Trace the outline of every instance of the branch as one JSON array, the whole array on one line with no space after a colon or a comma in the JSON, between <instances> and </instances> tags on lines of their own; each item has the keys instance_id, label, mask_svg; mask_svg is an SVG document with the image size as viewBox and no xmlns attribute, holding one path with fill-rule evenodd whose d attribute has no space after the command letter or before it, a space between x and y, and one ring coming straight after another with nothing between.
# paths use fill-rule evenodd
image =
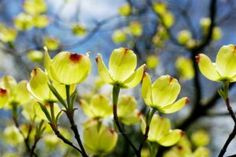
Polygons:
<instances>
[{"instance_id":1,"label":"branch","mask_svg":"<svg viewBox=\"0 0 236 157\"><path fill-rule=\"evenodd\" d=\"M82 151L78 148L70 141L63 136L57 128L57 127L50 123L49 123L52 129L56 136L60 139L66 144L70 146L81 153L82 155Z\"/></svg>"},{"instance_id":2,"label":"branch","mask_svg":"<svg viewBox=\"0 0 236 157\"><path fill-rule=\"evenodd\" d=\"M236 134L236 118L235 113L234 113L232 108L230 104L229 98L226 98L225 101L225 103L227 107L229 113L234 122L234 128L228 137L223 147L222 148L218 157L223 157L229 145L234 138Z\"/></svg>"}]
</instances>

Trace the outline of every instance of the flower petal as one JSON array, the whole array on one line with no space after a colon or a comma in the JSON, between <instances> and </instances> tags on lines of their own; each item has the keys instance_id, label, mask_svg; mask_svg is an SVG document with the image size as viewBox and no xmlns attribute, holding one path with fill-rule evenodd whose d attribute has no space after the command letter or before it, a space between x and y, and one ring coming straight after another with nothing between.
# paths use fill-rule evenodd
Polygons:
<instances>
[{"instance_id":1,"label":"flower petal","mask_svg":"<svg viewBox=\"0 0 236 157\"><path fill-rule=\"evenodd\" d=\"M150 125L150 129L148 135L148 139L149 141L153 141L154 142L159 140L160 139L169 132L170 128L170 120L166 118L161 117L155 114L152 118Z\"/></svg>"},{"instance_id":2,"label":"flower petal","mask_svg":"<svg viewBox=\"0 0 236 157\"><path fill-rule=\"evenodd\" d=\"M124 83L123 83L125 87L132 88L138 85L142 79L143 77L146 65L145 64L141 66L126 80L125 81Z\"/></svg>"},{"instance_id":3,"label":"flower petal","mask_svg":"<svg viewBox=\"0 0 236 157\"><path fill-rule=\"evenodd\" d=\"M144 75L142 83L142 96L144 100L144 101L146 104L147 105L151 106L152 104L152 94L151 83L151 79L148 73L145 72Z\"/></svg>"},{"instance_id":4,"label":"flower petal","mask_svg":"<svg viewBox=\"0 0 236 157\"><path fill-rule=\"evenodd\" d=\"M128 125L130 125L138 122L139 121L137 112L136 111L137 103L134 97L130 96L121 96L120 100L119 98L117 113L120 121L125 124Z\"/></svg>"},{"instance_id":5,"label":"flower petal","mask_svg":"<svg viewBox=\"0 0 236 157\"><path fill-rule=\"evenodd\" d=\"M209 57L204 54L200 54L197 56L196 57L198 64L200 70L203 75L210 80L214 81L218 81L220 78L220 76L217 71L215 66L212 62Z\"/></svg>"},{"instance_id":6,"label":"flower petal","mask_svg":"<svg viewBox=\"0 0 236 157\"><path fill-rule=\"evenodd\" d=\"M104 118L110 116L112 113L112 108L109 104L109 101L105 96L101 95L94 95L92 98L91 103L90 105L95 117L99 117Z\"/></svg>"},{"instance_id":7,"label":"flower petal","mask_svg":"<svg viewBox=\"0 0 236 157\"><path fill-rule=\"evenodd\" d=\"M163 146L167 146L165 147L171 146L177 143L183 135L183 132L181 130L177 129L173 130L171 130L168 134L164 136L160 139L158 141L159 144Z\"/></svg>"},{"instance_id":8,"label":"flower petal","mask_svg":"<svg viewBox=\"0 0 236 157\"><path fill-rule=\"evenodd\" d=\"M166 113L167 114L176 112L182 109L189 101L187 97L183 97L185 98L182 98L176 102L172 104L167 105L163 107L161 107L159 108L162 113Z\"/></svg>"},{"instance_id":9,"label":"flower petal","mask_svg":"<svg viewBox=\"0 0 236 157\"><path fill-rule=\"evenodd\" d=\"M168 75L164 75L160 77L153 83L152 88L152 97L153 103L157 108L160 107L167 106L165 105L171 104L175 101L178 96L179 93L181 88L179 82L174 78Z\"/></svg>"},{"instance_id":10,"label":"flower petal","mask_svg":"<svg viewBox=\"0 0 236 157\"><path fill-rule=\"evenodd\" d=\"M28 91L37 99L41 101L50 100L51 97L52 99L52 93L51 93L47 83L48 83L48 79L45 73L39 68L36 68L32 70L31 74L31 78L27 86Z\"/></svg>"},{"instance_id":11,"label":"flower petal","mask_svg":"<svg viewBox=\"0 0 236 157\"><path fill-rule=\"evenodd\" d=\"M106 67L100 54L96 57L96 61L98 68L98 72L100 76L105 82L110 84L114 83L114 82L108 71L107 67Z\"/></svg>"},{"instance_id":12,"label":"flower petal","mask_svg":"<svg viewBox=\"0 0 236 157\"><path fill-rule=\"evenodd\" d=\"M69 52L65 51L63 52L61 52L54 57L51 63L50 68L50 73L52 78L60 83L69 85L72 84L76 84L82 82L87 76L91 69L91 63L89 58L88 55L76 54L75 53L73 54Z\"/></svg>"},{"instance_id":13,"label":"flower petal","mask_svg":"<svg viewBox=\"0 0 236 157\"><path fill-rule=\"evenodd\" d=\"M222 77L230 78L236 74L236 46L231 44L231 45L222 46L219 51L216 58L216 67Z\"/></svg>"},{"instance_id":14,"label":"flower petal","mask_svg":"<svg viewBox=\"0 0 236 157\"><path fill-rule=\"evenodd\" d=\"M126 48L119 48L114 50L113 49L111 56L110 55L109 66L109 72L114 81L121 83L131 76L135 69L137 64L137 58L134 52L133 51Z\"/></svg>"}]
</instances>

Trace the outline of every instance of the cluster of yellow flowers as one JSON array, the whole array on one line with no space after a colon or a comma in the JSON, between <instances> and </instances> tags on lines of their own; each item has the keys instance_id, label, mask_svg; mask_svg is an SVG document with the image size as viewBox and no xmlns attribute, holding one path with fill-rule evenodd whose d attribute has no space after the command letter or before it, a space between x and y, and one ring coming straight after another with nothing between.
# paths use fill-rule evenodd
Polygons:
<instances>
[{"instance_id":1,"label":"cluster of yellow flowers","mask_svg":"<svg viewBox=\"0 0 236 157\"><path fill-rule=\"evenodd\" d=\"M45 115L43 119L47 119L51 124L57 125L60 112L63 108L67 110L73 109L74 95L76 92L76 86L85 80L90 72L91 68L91 62L88 54L78 54L65 51L58 53L52 60L46 50L44 57L44 70L38 67L32 70L29 82L23 81L17 84L12 77L3 77L1 81L0 100L1 107L5 108L13 103L18 104L28 104L21 101L33 101L41 104L32 103L42 109ZM181 89L180 85L176 79L168 75L160 76L152 85L150 75L145 72L145 64L136 69L137 63L137 57L132 50L125 48L119 48L114 50L111 54L109 62L109 69L106 67L100 54L96 58L99 75L104 82L120 89L131 88L136 87L142 80L142 96L146 104L155 110L164 113L171 113L181 110L189 100L185 97L176 101ZM115 146L117 142L118 136L117 132L112 128L105 125L100 120L105 118L111 116L114 109L106 96L100 94L96 94L88 101L81 98L80 105L85 114L90 118L84 125L84 144L87 151L92 154L105 154L110 152ZM148 140L159 143L160 145L169 146L174 145L180 139L183 134L181 130L172 130L170 126L170 120L155 114L148 122L145 118L137 109L137 101L131 96L121 96L119 99L117 94L117 104L118 108L117 115L120 122L126 125L131 125L140 122L143 133L145 134L145 126L150 125L148 136ZM60 102L63 107L60 106L57 102ZM116 98L113 92L113 99ZM56 104L51 106L52 102Z\"/></svg>"}]
</instances>

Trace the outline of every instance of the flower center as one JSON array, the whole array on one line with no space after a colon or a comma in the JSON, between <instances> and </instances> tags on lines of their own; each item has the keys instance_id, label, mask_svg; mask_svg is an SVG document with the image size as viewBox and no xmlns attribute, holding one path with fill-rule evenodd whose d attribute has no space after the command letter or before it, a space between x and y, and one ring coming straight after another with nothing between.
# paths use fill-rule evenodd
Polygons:
<instances>
[{"instance_id":1,"label":"flower center","mask_svg":"<svg viewBox=\"0 0 236 157\"><path fill-rule=\"evenodd\" d=\"M0 88L0 96L2 96L6 95L7 91L6 89Z\"/></svg>"},{"instance_id":2,"label":"flower center","mask_svg":"<svg viewBox=\"0 0 236 157\"><path fill-rule=\"evenodd\" d=\"M70 57L69 57L71 61L75 62L76 63L80 61L80 60L83 56L79 54L77 54L73 53L75 54L70 54Z\"/></svg>"}]
</instances>

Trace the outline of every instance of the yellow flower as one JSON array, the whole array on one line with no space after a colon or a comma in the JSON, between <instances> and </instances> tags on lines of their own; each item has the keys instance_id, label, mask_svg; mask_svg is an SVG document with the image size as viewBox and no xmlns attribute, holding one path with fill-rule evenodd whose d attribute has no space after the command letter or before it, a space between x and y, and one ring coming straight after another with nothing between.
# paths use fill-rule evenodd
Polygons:
<instances>
[{"instance_id":1,"label":"yellow flower","mask_svg":"<svg viewBox=\"0 0 236 157\"><path fill-rule=\"evenodd\" d=\"M24 13L20 13L22 14L17 15L15 19L14 20L15 27L19 30L22 30L23 31L31 29L33 26L32 16L29 15Z\"/></svg>"},{"instance_id":2,"label":"yellow flower","mask_svg":"<svg viewBox=\"0 0 236 157\"><path fill-rule=\"evenodd\" d=\"M12 28L8 28L7 26L2 26L4 27L0 29L0 40L2 40L4 42L14 42L17 36L17 31L16 30Z\"/></svg>"},{"instance_id":3,"label":"yellow flower","mask_svg":"<svg viewBox=\"0 0 236 157\"><path fill-rule=\"evenodd\" d=\"M125 42L127 40L126 33L122 30L118 30L114 31L114 32L112 36L112 39L114 43L118 44L119 43Z\"/></svg>"},{"instance_id":4,"label":"yellow flower","mask_svg":"<svg viewBox=\"0 0 236 157\"><path fill-rule=\"evenodd\" d=\"M192 39L192 35L190 31L186 30L183 30L179 32L178 35L178 39L179 43L184 44L186 44L188 41Z\"/></svg>"},{"instance_id":5,"label":"yellow flower","mask_svg":"<svg viewBox=\"0 0 236 157\"><path fill-rule=\"evenodd\" d=\"M18 104L22 105L29 102L31 100L31 96L27 89L27 81L25 80L23 80L18 83L17 83L13 77L9 76L5 76L1 78L0 83L0 95L1 99L0 101L2 101L0 106L5 108L6 109L10 109L12 104Z\"/></svg>"},{"instance_id":6,"label":"yellow flower","mask_svg":"<svg viewBox=\"0 0 236 157\"><path fill-rule=\"evenodd\" d=\"M194 157L210 157L211 155L210 150L207 148L203 147L199 147L194 151L193 156Z\"/></svg>"},{"instance_id":7,"label":"yellow flower","mask_svg":"<svg viewBox=\"0 0 236 157\"><path fill-rule=\"evenodd\" d=\"M202 130L198 130L192 134L191 138L192 142L196 145L195 146L199 147L201 146L205 146L209 144L210 140L209 136L207 132L208 131Z\"/></svg>"},{"instance_id":8,"label":"yellow flower","mask_svg":"<svg viewBox=\"0 0 236 157\"><path fill-rule=\"evenodd\" d=\"M28 14L33 15L38 15L45 12L47 8L47 6L44 0L25 0L23 6L24 9Z\"/></svg>"},{"instance_id":9,"label":"yellow flower","mask_svg":"<svg viewBox=\"0 0 236 157\"><path fill-rule=\"evenodd\" d=\"M192 60L188 58L184 57L178 57L175 64L177 70L179 75L180 75L180 78L184 80L188 80L193 78L195 74L194 72Z\"/></svg>"},{"instance_id":10,"label":"yellow flower","mask_svg":"<svg viewBox=\"0 0 236 157\"><path fill-rule=\"evenodd\" d=\"M49 79L45 72L43 71L39 68L35 68L31 73L31 77L29 82L27 86L28 91L32 94L33 97L42 102L53 102L57 101L56 97L54 95L51 91L48 85L49 81ZM53 86L55 87L57 91L61 96L64 100L66 97L66 93L65 86L56 82L52 82ZM73 92L75 89L75 85L72 85L70 89L71 89L70 93L74 93Z\"/></svg>"},{"instance_id":11,"label":"yellow flower","mask_svg":"<svg viewBox=\"0 0 236 157\"><path fill-rule=\"evenodd\" d=\"M79 24L75 24L73 25L71 30L74 35L78 36L82 36L86 35L87 31L86 27L82 26L84 25Z\"/></svg>"},{"instance_id":12,"label":"yellow flower","mask_svg":"<svg viewBox=\"0 0 236 157\"><path fill-rule=\"evenodd\" d=\"M113 130L104 125L97 121L91 120L84 124L84 133L83 131L84 145L86 149L87 149L90 154L95 155L103 155L108 153L112 151L116 145L118 138L118 134Z\"/></svg>"},{"instance_id":13,"label":"yellow flower","mask_svg":"<svg viewBox=\"0 0 236 157\"><path fill-rule=\"evenodd\" d=\"M148 73L145 73L144 76L142 86L142 96L144 100L147 105L155 108L164 113L172 113L178 111L184 107L188 102L188 98L184 97L176 101L181 89L179 82L174 78L168 75L164 75L160 77L152 84L151 83L151 79Z\"/></svg>"},{"instance_id":14,"label":"yellow flower","mask_svg":"<svg viewBox=\"0 0 236 157\"><path fill-rule=\"evenodd\" d=\"M132 21L131 23L130 21L129 28L130 33L134 36L138 36L137 37L142 35L143 31L143 29L142 24L138 21Z\"/></svg>"},{"instance_id":15,"label":"yellow flower","mask_svg":"<svg viewBox=\"0 0 236 157\"><path fill-rule=\"evenodd\" d=\"M81 54L71 53L67 51L63 51L63 52L58 53L52 60L48 61L50 63L47 63L46 68L50 78L51 79L58 82L59 83L69 85L73 84L77 84L83 81L88 75L91 69L91 62L88 54L85 55Z\"/></svg>"},{"instance_id":16,"label":"yellow flower","mask_svg":"<svg viewBox=\"0 0 236 157\"><path fill-rule=\"evenodd\" d=\"M160 60L159 62L159 57L155 55L151 55L147 56L146 62L147 66L147 68L151 69L155 69L159 64Z\"/></svg>"},{"instance_id":17,"label":"yellow flower","mask_svg":"<svg viewBox=\"0 0 236 157\"><path fill-rule=\"evenodd\" d=\"M121 96L118 102L117 109L117 114L119 119L123 124L127 125L131 125L136 123L139 122L140 118L139 117L139 113L136 109L137 107L137 103L134 97L130 96Z\"/></svg>"},{"instance_id":18,"label":"yellow flower","mask_svg":"<svg viewBox=\"0 0 236 157\"><path fill-rule=\"evenodd\" d=\"M88 117L93 118L104 118L109 116L112 115L112 108L109 103L109 101L105 96L101 95L94 95L91 100L90 103L86 103L88 102L82 99L80 102L81 107L84 112Z\"/></svg>"},{"instance_id":19,"label":"yellow flower","mask_svg":"<svg viewBox=\"0 0 236 157\"><path fill-rule=\"evenodd\" d=\"M45 37L43 41L44 45L44 46L48 48L48 50L53 51L57 50L58 49L60 45L60 41L58 39L50 37Z\"/></svg>"},{"instance_id":20,"label":"yellow flower","mask_svg":"<svg viewBox=\"0 0 236 157\"><path fill-rule=\"evenodd\" d=\"M181 130L177 129L172 130L171 128L171 124L169 119L161 117L156 114L152 117L150 124L150 127L148 135L148 140L154 142L156 142L163 146L171 146L177 143L183 135L183 133ZM143 132L144 132L146 125L144 120L142 120L142 122L141 127Z\"/></svg>"},{"instance_id":21,"label":"yellow flower","mask_svg":"<svg viewBox=\"0 0 236 157\"><path fill-rule=\"evenodd\" d=\"M43 59L43 53L40 51L36 50L32 50L27 53L27 58L32 62L41 62Z\"/></svg>"},{"instance_id":22,"label":"yellow flower","mask_svg":"<svg viewBox=\"0 0 236 157\"><path fill-rule=\"evenodd\" d=\"M224 81L235 82L236 80L236 61L235 63L236 57L236 46L231 44L229 45L222 46L218 52L215 63L212 63L211 59L207 56L204 54L199 54L196 58L200 70L203 75L210 80L219 82L220 81Z\"/></svg>"},{"instance_id":23,"label":"yellow flower","mask_svg":"<svg viewBox=\"0 0 236 157\"><path fill-rule=\"evenodd\" d=\"M115 84L119 84L120 86L121 87L126 88L130 88L134 87L138 84L139 84L142 79L145 68L145 64L140 67L135 71L135 70L137 63L137 58L134 52L133 51L126 48L120 48L113 50L113 51L110 57L109 64L109 71L106 67L100 55L97 56L96 60L100 77L107 83L114 85Z\"/></svg>"},{"instance_id":24,"label":"yellow flower","mask_svg":"<svg viewBox=\"0 0 236 157\"><path fill-rule=\"evenodd\" d=\"M33 20L33 25L37 28L43 28L47 26L48 26L49 22L49 20L47 16L45 15L36 15L38 16L34 16L32 20Z\"/></svg>"},{"instance_id":25,"label":"yellow flower","mask_svg":"<svg viewBox=\"0 0 236 157\"><path fill-rule=\"evenodd\" d=\"M119 8L119 14L123 16L129 16L131 13L132 9L130 5L129 4L125 4Z\"/></svg>"}]
</instances>

